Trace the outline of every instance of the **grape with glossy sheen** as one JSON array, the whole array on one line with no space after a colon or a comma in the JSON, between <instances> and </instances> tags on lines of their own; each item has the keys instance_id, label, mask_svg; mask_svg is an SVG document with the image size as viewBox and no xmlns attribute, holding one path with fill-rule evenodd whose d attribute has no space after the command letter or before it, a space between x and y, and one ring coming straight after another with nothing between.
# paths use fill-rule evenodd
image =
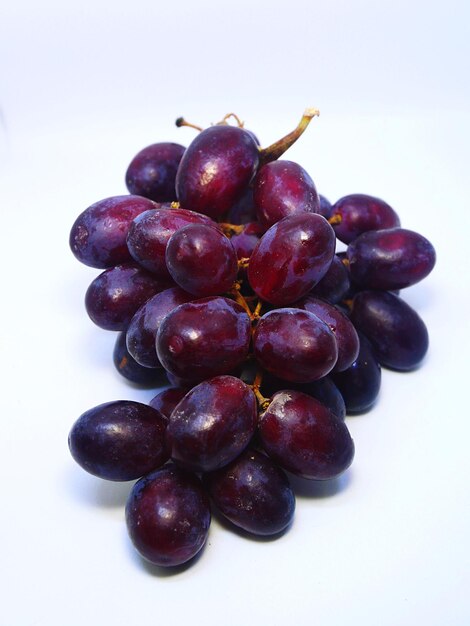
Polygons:
<instances>
[{"instance_id":1,"label":"grape with glossy sheen","mask_svg":"<svg viewBox=\"0 0 470 626\"><path fill-rule=\"evenodd\" d=\"M133 383L146 387L159 387L167 384L165 377L165 372L163 368L150 368L140 365L132 356L127 349L126 340L126 332L124 331L118 334L113 352L113 362L116 369L124 378Z\"/></svg>"},{"instance_id":2,"label":"grape with glossy sheen","mask_svg":"<svg viewBox=\"0 0 470 626\"><path fill-rule=\"evenodd\" d=\"M255 178L253 188L253 195L258 219L263 227L268 228L283 218L298 213L319 213L320 200L314 183L310 176L301 166L294 162L286 160L279 160L268 163L260 168Z\"/></svg>"},{"instance_id":3,"label":"grape with glossy sheen","mask_svg":"<svg viewBox=\"0 0 470 626\"><path fill-rule=\"evenodd\" d=\"M341 221L333 225L334 230L337 238L341 241L348 244L366 231L383 229L396 227L400 226L400 220L397 214L392 207L382 200L378 198L364 194L351 194L340 199L333 205L330 218L335 219L339 219Z\"/></svg>"},{"instance_id":4,"label":"grape with glossy sheen","mask_svg":"<svg viewBox=\"0 0 470 626\"><path fill-rule=\"evenodd\" d=\"M127 169L125 178L127 187L130 193L149 198L158 202L169 202L176 201L176 194L175 183L177 170L185 149L183 145L167 142L161 142L148 146L140 151L132 160Z\"/></svg>"},{"instance_id":5,"label":"grape with glossy sheen","mask_svg":"<svg viewBox=\"0 0 470 626\"><path fill-rule=\"evenodd\" d=\"M179 286L186 291L198 297L204 297L222 294L230 289L237 277L238 269L237 255L230 241L220 230L205 224L191 224L180 229L171 236L167 244L165 256L167 267L172 277Z\"/></svg>"},{"instance_id":6,"label":"grape with glossy sheen","mask_svg":"<svg viewBox=\"0 0 470 626\"><path fill-rule=\"evenodd\" d=\"M309 295L296 303L297 307L312 313L325 322L334 334L337 342L338 350L338 356L337 361L332 371L342 371L346 369L354 362L358 355L359 351L359 339L356 331L353 325L346 315L331 304Z\"/></svg>"},{"instance_id":7,"label":"grape with glossy sheen","mask_svg":"<svg viewBox=\"0 0 470 626\"><path fill-rule=\"evenodd\" d=\"M349 268L352 279L364 289L392 290L405 288L418 282L427 276L433 269L436 259L436 254L433 246L425 237L413 231L401 228L394 228L367 232L363 234L348 245L347 255L349 260Z\"/></svg>"},{"instance_id":8,"label":"grape with glossy sheen","mask_svg":"<svg viewBox=\"0 0 470 626\"><path fill-rule=\"evenodd\" d=\"M259 162L259 149L252 135L244 129L227 125L217 125L206 129L199 134L188 147L180 163L176 179L177 196L182 207L217 218L226 213L243 194L255 175Z\"/></svg>"},{"instance_id":9,"label":"grape with glossy sheen","mask_svg":"<svg viewBox=\"0 0 470 626\"><path fill-rule=\"evenodd\" d=\"M134 486L129 496L126 506L126 524L131 541L142 557L154 564L165 567L177 566L187 562L201 550L207 538L211 520L209 500L199 479L192 473L172 465L168 465L140 479Z\"/></svg>"},{"instance_id":10,"label":"grape with glossy sheen","mask_svg":"<svg viewBox=\"0 0 470 626\"><path fill-rule=\"evenodd\" d=\"M166 265L165 254L168 241L177 230L192 223L200 223L215 224L209 217L184 209L159 209L151 211L147 211L134 220L130 226L127 241L128 248L131 255L142 267L162 278L171 279Z\"/></svg>"},{"instance_id":11,"label":"grape with glossy sheen","mask_svg":"<svg viewBox=\"0 0 470 626\"><path fill-rule=\"evenodd\" d=\"M239 379L232 376L218 376L205 381L195 387L180 401L171 414L167 431L167 440L170 447L172 460L188 469L199 472L211 471L226 465L241 453L249 443L255 431L257 422L257 404L255 396L251 388Z\"/></svg>"},{"instance_id":12,"label":"grape with glossy sheen","mask_svg":"<svg viewBox=\"0 0 470 626\"><path fill-rule=\"evenodd\" d=\"M286 474L268 457L254 449L248 449L227 466L204 476L204 481L214 502L222 514L236 526L252 534L264 536L274 535L286 529L293 520L295 509L295 497Z\"/></svg>"},{"instance_id":13,"label":"grape with glossy sheen","mask_svg":"<svg viewBox=\"0 0 470 626\"><path fill-rule=\"evenodd\" d=\"M188 392L189 388L179 387L171 387L161 391L149 401L149 406L158 410L165 417L169 419L171 414L177 405Z\"/></svg>"},{"instance_id":14,"label":"grape with glossy sheen","mask_svg":"<svg viewBox=\"0 0 470 626\"><path fill-rule=\"evenodd\" d=\"M286 217L272 226L262 237L251 255L248 271L248 277L251 287L261 299L277 306L285 306L294 302L309 292L323 277L330 267L335 252L335 237L332 228L322 216L312 213L303 213Z\"/></svg>"},{"instance_id":15,"label":"grape with glossy sheen","mask_svg":"<svg viewBox=\"0 0 470 626\"><path fill-rule=\"evenodd\" d=\"M360 331L370 340L377 358L381 365L398 370L407 371L415 368L420 364L427 352L429 343L428 334L425 324L413 308L397 296L388 292L370 291L364 291L357 294L354 298L351 319L356 328Z\"/></svg>"},{"instance_id":16,"label":"grape with glossy sheen","mask_svg":"<svg viewBox=\"0 0 470 626\"><path fill-rule=\"evenodd\" d=\"M157 332L161 323L168 313L181 304L191 301L194 297L178 287L173 287L160 292L145 302L137 311L132 318L127 329L127 348L134 359L141 365L147 368L160 368L162 367L157 355L155 345Z\"/></svg>"},{"instance_id":17,"label":"grape with glossy sheen","mask_svg":"<svg viewBox=\"0 0 470 626\"><path fill-rule=\"evenodd\" d=\"M345 422L333 414L317 400L301 392L289 390L279 392L274 395L268 407L259 420L259 437L263 447L271 457L285 469L309 479L322 480L334 478L344 472L350 465L354 456L354 445Z\"/></svg>"},{"instance_id":18,"label":"grape with glossy sheen","mask_svg":"<svg viewBox=\"0 0 470 626\"><path fill-rule=\"evenodd\" d=\"M299 383L317 380L330 372L336 363L338 356L337 341L329 326L312 313L294 308L281 308L266 313L259 321L253 337L253 348L256 359L267 371L282 379Z\"/></svg>"},{"instance_id":19,"label":"grape with glossy sheen","mask_svg":"<svg viewBox=\"0 0 470 626\"><path fill-rule=\"evenodd\" d=\"M318 213L327 219L331 218L332 209L332 205L330 201L324 196L321 194L319 194L319 207L317 213Z\"/></svg>"},{"instance_id":20,"label":"grape with glossy sheen","mask_svg":"<svg viewBox=\"0 0 470 626\"><path fill-rule=\"evenodd\" d=\"M379 394L381 383L381 367L377 360L370 343L364 335L360 334L360 350L357 358L349 368L343 371L332 375L335 383L340 391L345 403L347 413L360 413L369 410L375 402Z\"/></svg>"},{"instance_id":21,"label":"grape with glossy sheen","mask_svg":"<svg viewBox=\"0 0 470 626\"><path fill-rule=\"evenodd\" d=\"M169 458L169 449L165 437L167 421L158 411L144 404L130 401L115 401L102 404L87 411L74 423L69 436L69 448L74 459L86 471L101 478L116 481L126 481L135 479L163 465Z\"/></svg>"},{"instance_id":22,"label":"grape with glossy sheen","mask_svg":"<svg viewBox=\"0 0 470 626\"><path fill-rule=\"evenodd\" d=\"M316 297L321 298L333 304L339 303L341 300L345 299L350 289L350 283L349 272L339 257L335 255L328 270L321 280L314 286L310 293Z\"/></svg>"},{"instance_id":23,"label":"grape with glossy sheen","mask_svg":"<svg viewBox=\"0 0 470 626\"><path fill-rule=\"evenodd\" d=\"M210 297L181 305L168 314L161 324L157 336L156 346L159 360L168 371L177 376L187 380L200 381L210 377L229 373L247 358L251 334L251 325L250 318L240 305L231 300L221 297Z\"/></svg>"},{"instance_id":24,"label":"grape with glossy sheen","mask_svg":"<svg viewBox=\"0 0 470 626\"><path fill-rule=\"evenodd\" d=\"M168 287L168 281L163 281L132 262L116 266L105 271L92 281L85 295L85 305L87 313L93 322L105 330L126 330L134 314L149 298Z\"/></svg>"},{"instance_id":25,"label":"grape with glossy sheen","mask_svg":"<svg viewBox=\"0 0 470 626\"><path fill-rule=\"evenodd\" d=\"M122 263L133 261L125 242L132 220L145 211L155 209L158 205L148 199L133 195L129 196L115 196L96 202L80 214L72 226L69 242L71 250L77 259L86 265L100 269L106 269Z\"/></svg>"}]
</instances>

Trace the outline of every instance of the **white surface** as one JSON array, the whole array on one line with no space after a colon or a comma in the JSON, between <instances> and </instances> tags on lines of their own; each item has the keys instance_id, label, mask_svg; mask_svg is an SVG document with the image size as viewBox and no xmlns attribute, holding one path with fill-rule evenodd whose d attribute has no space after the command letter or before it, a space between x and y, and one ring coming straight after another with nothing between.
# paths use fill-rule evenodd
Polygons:
<instances>
[{"instance_id":1,"label":"white surface","mask_svg":"<svg viewBox=\"0 0 470 626\"><path fill-rule=\"evenodd\" d=\"M469 11L465 2L328 2L250 3L244 0L225 9L207 0L193 4L183 2L19 3L0 9L1 108L0 149L0 208L3 227L0 342L2 394L2 433L0 447L3 481L1 518L1 623L9 626L112 625L147 623L238 624L462 626L470 623L470 546L468 372L470 290L468 275L469 197ZM420 231L434 243L438 256L436 269L426 281L408 290L404 298L420 312L430 331L431 347L423 368L406 376L383 370L382 394L373 412L347 420L356 444L356 457L350 472L325 496L318 486L298 498L296 519L291 531L275 542L248 541L214 523L205 552L192 567L176 574L162 574L143 564L130 547L122 516L129 485L104 484L76 467L67 450L67 435L73 421L89 407L113 399L149 400L154 393L131 387L114 372L110 361L115 335L95 328L83 312L83 294L96 271L78 264L68 249L68 232L77 214L97 199L125 192L122 176L131 157L142 147L157 140L191 141L193 131L172 127L178 114L205 125L235 109L266 145L292 128L305 107L315 105L323 112L287 157L302 164L331 201L351 191L377 194L397 208L404 226Z\"/></svg>"}]
</instances>

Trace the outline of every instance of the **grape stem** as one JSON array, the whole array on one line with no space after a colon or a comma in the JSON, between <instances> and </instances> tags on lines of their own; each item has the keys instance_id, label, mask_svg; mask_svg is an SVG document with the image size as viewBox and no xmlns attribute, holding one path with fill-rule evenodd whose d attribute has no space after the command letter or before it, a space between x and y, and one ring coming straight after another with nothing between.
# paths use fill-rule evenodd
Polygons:
<instances>
[{"instance_id":1,"label":"grape stem","mask_svg":"<svg viewBox=\"0 0 470 626\"><path fill-rule=\"evenodd\" d=\"M243 231L244 227L243 225L238 225L224 222L220 222L219 225L222 229L225 235L229 237L235 235L239 234Z\"/></svg>"},{"instance_id":2,"label":"grape stem","mask_svg":"<svg viewBox=\"0 0 470 626\"><path fill-rule=\"evenodd\" d=\"M308 108L305 111L297 127L290 133L266 148L260 150L260 167L265 164L278 159L286 150L292 146L295 142L304 132L313 117L319 116L320 112L314 108Z\"/></svg>"},{"instance_id":3,"label":"grape stem","mask_svg":"<svg viewBox=\"0 0 470 626\"><path fill-rule=\"evenodd\" d=\"M333 226L334 225L340 224L342 221L342 217L340 214L336 214L334 215L328 219L328 223Z\"/></svg>"},{"instance_id":4,"label":"grape stem","mask_svg":"<svg viewBox=\"0 0 470 626\"><path fill-rule=\"evenodd\" d=\"M244 297L240 292L241 286L241 281L235 281L231 288L229 292L234 298L237 303L242 306L245 311L248 315L251 321L252 319L252 312L249 306Z\"/></svg>"},{"instance_id":5,"label":"grape stem","mask_svg":"<svg viewBox=\"0 0 470 626\"><path fill-rule=\"evenodd\" d=\"M239 128L243 128L244 126L244 122L234 113L227 113L221 121L216 124L217 125L228 125L228 124L227 120L231 118L232 117L234 118Z\"/></svg>"},{"instance_id":6,"label":"grape stem","mask_svg":"<svg viewBox=\"0 0 470 626\"><path fill-rule=\"evenodd\" d=\"M178 117L175 122L176 127L189 127L199 131L203 131L203 128L197 125L188 122L182 117Z\"/></svg>"},{"instance_id":7,"label":"grape stem","mask_svg":"<svg viewBox=\"0 0 470 626\"><path fill-rule=\"evenodd\" d=\"M172 201L174 202L171 202L170 207L172 209L179 209L180 207L180 203L176 201Z\"/></svg>"},{"instance_id":8,"label":"grape stem","mask_svg":"<svg viewBox=\"0 0 470 626\"><path fill-rule=\"evenodd\" d=\"M262 411L265 411L268 407L270 403L270 399L263 396L260 391L260 387L262 383L263 374L261 370L258 370L256 374L255 378L253 382L250 386L254 393L257 400L259 406Z\"/></svg>"}]
</instances>

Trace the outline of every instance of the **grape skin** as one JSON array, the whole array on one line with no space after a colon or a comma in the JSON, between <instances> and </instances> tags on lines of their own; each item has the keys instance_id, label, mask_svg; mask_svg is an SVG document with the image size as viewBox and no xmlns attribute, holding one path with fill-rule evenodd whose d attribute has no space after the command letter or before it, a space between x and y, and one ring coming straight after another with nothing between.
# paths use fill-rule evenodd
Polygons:
<instances>
[{"instance_id":1,"label":"grape skin","mask_svg":"<svg viewBox=\"0 0 470 626\"><path fill-rule=\"evenodd\" d=\"M177 170L185 149L181 144L161 142L148 146L140 151L132 160L128 167L125 177L126 185L130 193L146 197L158 202L171 202L176 200L176 194L175 183Z\"/></svg>"}]
</instances>

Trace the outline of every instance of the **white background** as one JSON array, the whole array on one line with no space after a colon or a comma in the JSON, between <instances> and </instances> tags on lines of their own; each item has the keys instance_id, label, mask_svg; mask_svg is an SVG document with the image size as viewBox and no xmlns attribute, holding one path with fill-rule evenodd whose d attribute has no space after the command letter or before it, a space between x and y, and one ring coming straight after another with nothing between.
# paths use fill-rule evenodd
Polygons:
<instances>
[{"instance_id":1,"label":"white background","mask_svg":"<svg viewBox=\"0 0 470 626\"><path fill-rule=\"evenodd\" d=\"M470 465L469 357L469 276L470 11L465 1L259 1L240 0L225 7L213 1L53 2L18 2L0 7L0 190L2 278L0 292L1 470L0 623L9 626L169 624L240 624L461 626L470 623L469 477ZM95 200L125 192L123 176L131 157L147 144L166 139L188 144L195 132L172 126L179 114L205 126L229 112L236 111L267 145L293 128L306 105L321 108L321 115L287 156L309 170L320 191L333 201L345 193L362 192L381 196L399 212L403 225L427 235L438 251L437 267L428 279L403 294L430 327L431 347L424 365L413 374L384 373L380 401L370 413L347 420L357 447L353 468L331 487L312 485L302 488L293 529L275 542L247 540L214 523L205 551L192 567L166 574L144 564L129 545L122 516L129 485L107 484L84 473L69 457L66 437L74 420L91 406L117 398L149 401L154 392L131 387L114 372L110 359L115 336L92 326L83 309L83 294L97 271L79 265L68 249L68 234L75 217Z\"/></svg>"}]
</instances>

